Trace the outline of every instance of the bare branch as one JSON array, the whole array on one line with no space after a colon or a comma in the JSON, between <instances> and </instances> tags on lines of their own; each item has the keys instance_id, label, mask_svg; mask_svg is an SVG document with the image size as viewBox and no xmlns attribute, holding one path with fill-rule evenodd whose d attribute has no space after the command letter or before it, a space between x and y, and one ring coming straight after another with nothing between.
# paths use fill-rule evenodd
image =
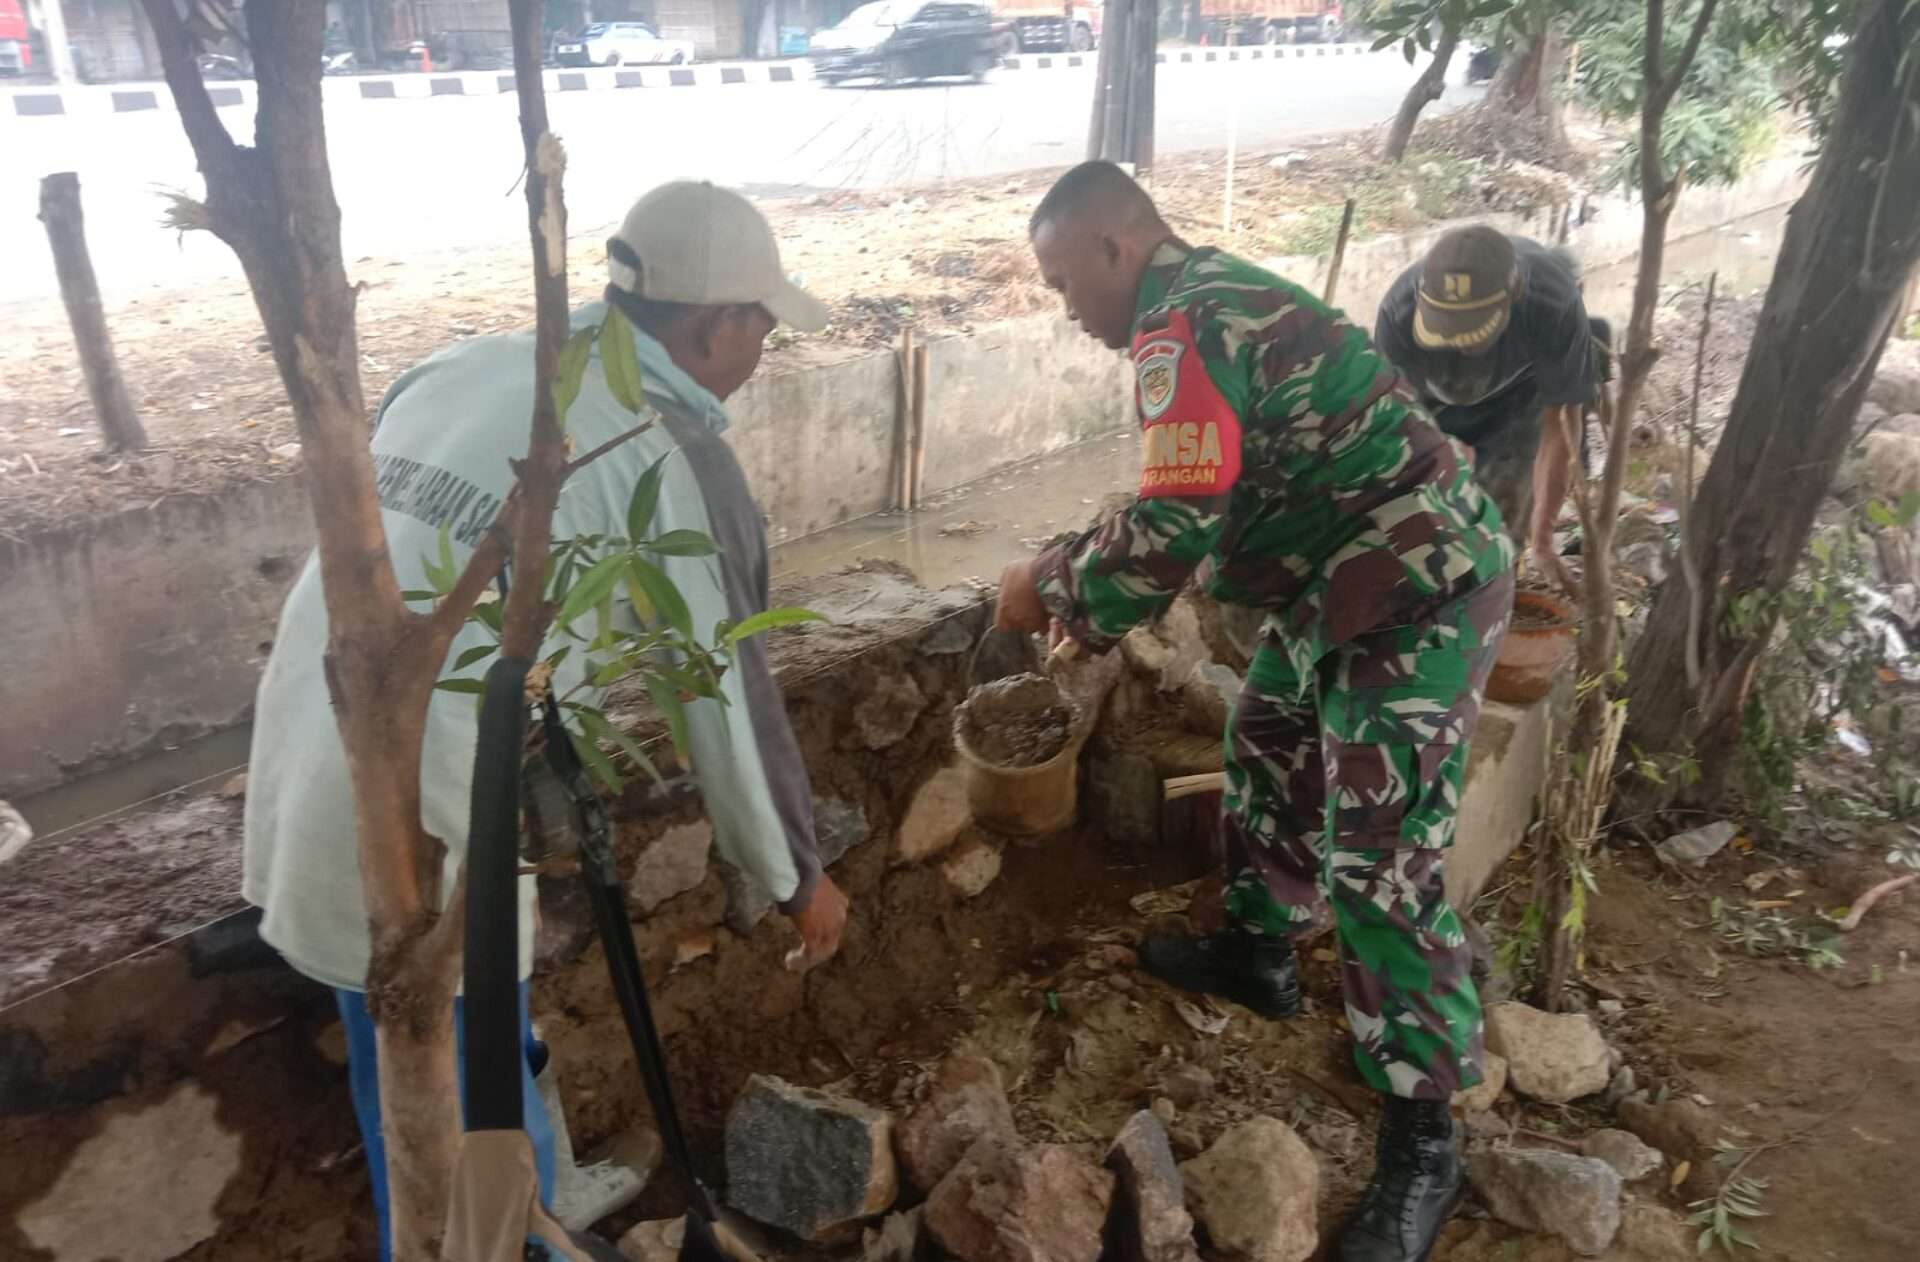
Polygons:
<instances>
[{"instance_id":1,"label":"bare branch","mask_svg":"<svg viewBox=\"0 0 1920 1262\"><path fill-rule=\"evenodd\" d=\"M143 9L153 30L162 61L163 70L199 167L210 183L231 171L241 151L217 114L199 70L193 41L186 29L174 0L142 0Z\"/></svg>"},{"instance_id":2,"label":"bare branch","mask_svg":"<svg viewBox=\"0 0 1920 1262\"><path fill-rule=\"evenodd\" d=\"M549 131L542 76L542 6L539 0L511 0L509 7L515 52L514 67L526 168L525 186L535 286L536 314L534 407L527 456L520 469L520 509L513 540L513 565L519 575L543 574L550 546L551 519L568 468L563 435L553 391L560 354L570 331L566 267L566 216L561 192L566 159L560 141ZM503 613L502 653L529 658L537 651L550 614L539 581L512 584Z\"/></svg>"},{"instance_id":3,"label":"bare branch","mask_svg":"<svg viewBox=\"0 0 1920 1262\"><path fill-rule=\"evenodd\" d=\"M1704 0L1683 49L1670 74L1663 76L1660 69L1660 53L1651 46L1654 40L1664 40L1664 19L1661 0L1649 0L1648 37L1650 41L1647 90L1657 114L1663 115L1688 74L1715 14L1718 0Z\"/></svg>"},{"instance_id":4,"label":"bare branch","mask_svg":"<svg viewBox=\"0 0 1920 1262\"><path fill-rule=\"evenodd\" d=\"M1704 300L1689 411L1687 453L1679 504L1679 539L1683 573L1689 592L1689 610L1685 657L1686 678L1690 689L1697 692L1700 685L1701 671L1699 634L1703 612L1703 596L1699 562L1693 547L1694 540L1690 531L1691 503L1693 498L1695 461L1698 443L1698 425L1706 349L1710 332L1717 279L1717 271L1710 276Z\"/></svg>"},{"instance_id":5,"label":"bare branch","mask_svg":"<svg viewBox=\"0 0 1920 1262\"><path fill-rule=\"evenodd\" d=\"M567 464L564 471L564 476L568 477L653 427L654 421L651 418L604 442Z\"/></svg>"}]
</instances>

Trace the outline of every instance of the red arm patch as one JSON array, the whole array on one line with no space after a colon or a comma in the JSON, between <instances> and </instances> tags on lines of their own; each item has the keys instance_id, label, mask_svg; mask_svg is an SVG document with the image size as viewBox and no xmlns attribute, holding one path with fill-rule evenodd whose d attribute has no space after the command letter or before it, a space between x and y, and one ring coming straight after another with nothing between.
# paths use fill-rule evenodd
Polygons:
<instances>
[{"instance_id":1,"label":"red arm patch","mask_svg":"<svg viewBox=\"0 0 1920 1262\"><path fill-rule=\"evenodd\" d=\"M1196 346L1187 315L1175 311L1165 329L1139 334L1132 350L1136 374L1136 401L1143 434L1143 470L1139 498L1215 496L1228 492L1240 476L1242 431L1239 415L1210 378Z\"/></svg>"}]
</instances>

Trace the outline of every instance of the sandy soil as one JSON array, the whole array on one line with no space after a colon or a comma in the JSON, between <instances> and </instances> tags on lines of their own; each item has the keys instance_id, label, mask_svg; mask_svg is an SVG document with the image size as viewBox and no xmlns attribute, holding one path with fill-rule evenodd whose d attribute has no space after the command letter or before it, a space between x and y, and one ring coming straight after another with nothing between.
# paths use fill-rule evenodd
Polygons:
<instances>
[{"instance_id":1,"label":"sandy soil","mask_svg":"<svg viewBox=\"0 0 1920 1262\"><path fill-rule=\"evenodd\" d=\"M107 276L108 318L127 380L152 444L137 458L102 452L63 312L57 303L0 303L14 335L0 353L0 536L17 538L84 516L295 471L299 459L294 424L248 292L236 273L224 288L117 295ZM788 267L833 306L834 326L814 338L778 334L764 371L776 372L893 343L906 325L934 334L967 331L974 323L1052 309L1057 301L1040 283L1024 243L1027 217L1053 171L918 190L852 193L768 205ZM1398 168L1379 167L1364 136L1242 156L1236 180L1236 249L1258 257L1329 249L1345 196L1358 199L1356 230L1361 236L1403 230L1434 218L1531 205L1551 196L1555 181L1539 168L1505 168L1439 151L1417 153ZM399 372L453 340L524 327L533 314L523 248L348 260L349 275L359 287L363 385L369 409ZM1200 240L1217 240L1224 169L1219 155L1200 154L1162 162L1157 193L1176 228ZM588 301L600 292L607 225L575 225L571 250L575 300Z\"/></svg>"}]
</instances>

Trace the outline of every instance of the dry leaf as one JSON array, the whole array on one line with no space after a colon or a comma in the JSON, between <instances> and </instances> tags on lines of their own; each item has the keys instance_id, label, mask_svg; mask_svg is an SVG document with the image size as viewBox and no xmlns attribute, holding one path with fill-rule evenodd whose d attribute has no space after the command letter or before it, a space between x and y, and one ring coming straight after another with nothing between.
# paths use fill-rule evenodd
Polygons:
<instances>
[{"instance_id":1,"label":"dry leaf","mask_svg":"<svg viewBox=\"0 0 1920 1262\"><path fill-rule=\"evenodd\" d=\"M1691 1161L1683 1160L1675 1167L1670 1178L1670 1190L1678 1190L1685 1182L1691 1170Z\"/></svg>"},{"instance_id":2,"label":"dry leaf","mask_svg":"<svg viewBox=\"0 0 1920 1262\"><path fill-rule=\"evenodd\" d=\"M1211 1037L1217 1036L1225 1030L1231 1018L1224 1014L1216 1014L1205 1012L1186 1000L1176 999L1174 1005L1176 1012L1188 1026L1201 1035Z\"/></svg>"}]
</instances>

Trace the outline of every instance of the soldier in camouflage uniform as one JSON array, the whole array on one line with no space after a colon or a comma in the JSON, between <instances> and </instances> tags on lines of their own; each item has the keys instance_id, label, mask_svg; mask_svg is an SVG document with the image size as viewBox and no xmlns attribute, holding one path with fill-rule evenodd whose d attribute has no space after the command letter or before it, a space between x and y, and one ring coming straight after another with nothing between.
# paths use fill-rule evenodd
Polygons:
<instances>
[{"instance_id":1,"label":"soldier in camouflage uniform","mask_svg":"<svg viewBox=\"0 0 1920 1262\"><path fill-rule=\"evenodd\" d=\"M1513 550L1496 509L1475 483L1463 451L1413 406L1403 382L1357 328L1301 288L1236 257L1177 240L1141 188L1112 164L1088 163L1064 175L1033 215L1032 242L1044 276L1086 331L1134 358L1145 464L1137 501L1079 537L1004 572L998 625L1065 635L1098 652L1164 611L1203 563L1215 598L1266 612L1264 634L1226 732L1229 928L1213 936L1149 940L1142 965L1173 984L1225 995L1271 1017L1295 1014L1300 1004L1290 937L1331 903L1359 1072L1387 1098L1375 1176L1335 1249L1346 1262L1426 1258L1463 1182L1449 1111L1451 1093L1480 1081L1482 1022L1463 931L1441 888L1441 859L1453 836L1470 735L1511 603Z\"/></svg>"}]
</instances>

